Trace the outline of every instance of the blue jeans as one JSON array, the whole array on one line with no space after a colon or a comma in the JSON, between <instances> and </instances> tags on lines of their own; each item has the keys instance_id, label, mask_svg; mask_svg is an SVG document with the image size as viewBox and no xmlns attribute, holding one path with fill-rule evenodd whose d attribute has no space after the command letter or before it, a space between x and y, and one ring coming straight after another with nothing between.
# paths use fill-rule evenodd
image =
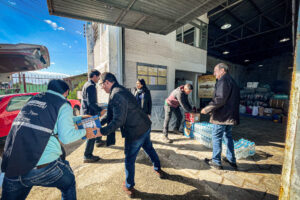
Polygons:
<instances>
[{"instance_id":1,"label":"blue jeans","mask_svg":"<svg viewBox=\"0 0 300 200\"><path fill-rule=\"evenodd\" d=\"M86 146L84 154L84 158L86 158L87 159L92 157L93 155L94 145L96 143L94 142L99 143L101 139L101 137L96 137L98 138L88 139L87 138L86 145Z\"/></svg>"},{"instance_id":2,"label":"blue jeans","mask_svg":"<svg viewBox=\"0 0 300 200\"><path fill-rule=\"evenodd\" d=\"M236 160L234 152L234 144L232 136L232 126L230 125L218 125L214 124L213 127L212 138L213 148L213 152L212 161L218 165L221 165L222 142L222 138L224 139L226 146L227 144L227 149L226 156L228 160L232 163L236 163Z\"/></svg>"},{"instance_id":3,"label":"blue jeans","mask_svg":"<svg viewBox=\"0 0 300 200\"><path fill-rule=\"evenodd\" d=\"M135 161L141 147L143 148L145 152L150 158L154 166L154 170L158 171L161 167L159 158L150 140L150 135L151 129L150 129L145 133L137 140L133 141L129 141L125 139L125 170L126 178L125 183L127 188L133 188L135 184L134 180L135 170Z\"/></svg>"},{"instance_id":4,"label":"blue jeans","mask_svg":"<svg viewBox=\"0 0 300 200\"><path fill-rule=\"evenodd\" d=\"M25 200L33 186L54 187L58 188L62 193L62 200L76 200L76 186L75 177L71 168L68 161L64 161L59 159L52 162L47 166L43 168L39 169L33 169L25 175L16 177L9 178L5 176L3 181L2 200Z\"/></svg>"}]
</instances>

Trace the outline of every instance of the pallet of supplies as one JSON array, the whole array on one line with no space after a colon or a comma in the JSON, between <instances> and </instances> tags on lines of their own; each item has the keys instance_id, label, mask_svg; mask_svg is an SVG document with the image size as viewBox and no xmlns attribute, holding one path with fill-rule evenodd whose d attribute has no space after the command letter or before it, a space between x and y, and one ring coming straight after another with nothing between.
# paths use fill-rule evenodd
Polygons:
<instances>
[{"instance_id":1,"label":"pallet of supplies","mask_svg":"<svg viewBox=\"0 0 300 200\"><path fill-rule=\"evenodd\" d=\"M194 124L194 133L193 131L194 137L195 139L201 143L199 144L201 144L208 148L212 148L212 127L213 127L211 123L205 122L199 122Z\"/></svg>"},{"instance_id":2,"label":"pallet of supplies","mask_svg":"<svg viewBox=\"0 0 300 200\"><path fill-rule=\"evenodd\" d=\"M78 128L78 129L91 128L101 128L101 123L98 115L97 115L87 118L82 119L76 122L76 124ZM96 129L94 132L95 136L97 133ZM84 139L86 139L86 137L81 138Z\"/></svg>"}]
</instances>

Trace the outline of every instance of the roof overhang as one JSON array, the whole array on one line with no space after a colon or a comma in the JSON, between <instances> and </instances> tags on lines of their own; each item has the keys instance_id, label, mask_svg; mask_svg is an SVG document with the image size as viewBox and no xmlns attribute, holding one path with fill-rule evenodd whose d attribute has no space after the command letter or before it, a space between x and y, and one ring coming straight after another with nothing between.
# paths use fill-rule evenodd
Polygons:
<instances>
[{"instance_id":1,"label":"roof overhang","mask_svg":"<svg viewBox=\"0 0 300 200\"><path fill-rule=\"evenodd\" d=\"M167 0L75 0L47 0L48 7L50 15L54 15L73 18L88 21L98 22L148 32L161 34L165 35L175 30L183 25L204 14L223 3L225 0Z\"/></svg>"}]
</instances>

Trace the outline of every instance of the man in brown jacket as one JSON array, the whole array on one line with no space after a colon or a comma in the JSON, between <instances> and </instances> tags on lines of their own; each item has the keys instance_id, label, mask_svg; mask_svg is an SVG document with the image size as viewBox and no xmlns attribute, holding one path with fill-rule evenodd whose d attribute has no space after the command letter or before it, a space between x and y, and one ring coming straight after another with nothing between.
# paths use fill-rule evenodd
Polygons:
<instances>
[{"instance_id":1,"label":"man in brown jacket","mask_svg":"<svg viewBox=\"0 0 300 200\"><path fill-rule=\"evenodd\" d=\"M212 135L213 151L212 159L205 159L206 163L215 168L219 169L223 169L221 162L222 142L223 135L227 148L226 156L223 161L227 162L235 169L237 169L236 160L234 152L234 145L231 132L232 132L232 125L239 125L239 107L240 95L239 88L236 83L233 79L229 74L229 70L227 65L223 63L220 63L214 67L214 74L217 80L218 80L215 86L215 90L213 98L209 105L202 109L201 112L203 114L211 114L210 123L214 124Z\"/></svg>"}]
</instances>

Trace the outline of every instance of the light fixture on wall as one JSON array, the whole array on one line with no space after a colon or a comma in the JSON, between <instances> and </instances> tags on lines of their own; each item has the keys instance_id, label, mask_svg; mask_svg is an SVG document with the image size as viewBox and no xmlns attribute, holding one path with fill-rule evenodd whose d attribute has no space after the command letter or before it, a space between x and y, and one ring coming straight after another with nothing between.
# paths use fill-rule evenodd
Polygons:
<instances>
[{"instance_id":1,"label":"light fixture on wall","mask_svg":"<svg viewBox=\"0 0 300 200\"><path fill-rule=\"evenodd\" d=\"M220 27L222 28L220 29L225 30L231 27L231 24L227 23L226 23Z\"/></svg>"},{"instance_id":2,"label":"light fixture on wall","mask_svg":"<svg viewBox=\"0 0 300 200\"><path fill-rule=\"evenodd\" d=\"M278 41L281 43L286 42L290 40L290 38L282 38L282 39Z\"/></svg>"},{"instance_id":3,"label":"light fixture on wall","mask_svg":"<svg viewBox=\"0 0 300 200\"><path fill-rule=\"evenodd\" d=\"M263 65L261 64L259 65L257 66L259 67L263 67Z\"/></svg>"},{"instance_id":4,"label":"light fixture on wall","mask_svg":"<svg viewBox=\"0 0 300 200\"><path fill-rule=\"evenodd\" d=\"M246 59L243 61L246 63L251 61L247 59Z\"/></svg>"},{"instance_id":5,"label":"light fixture on wall","mask_svg":"<svg viewBox=\"0 0 300 200\"><path fill-rule=\"evenodd\" d=\"M224 51L223 54L226 55L230 53L229 51Z\"/></svg>"}]
</instances>

